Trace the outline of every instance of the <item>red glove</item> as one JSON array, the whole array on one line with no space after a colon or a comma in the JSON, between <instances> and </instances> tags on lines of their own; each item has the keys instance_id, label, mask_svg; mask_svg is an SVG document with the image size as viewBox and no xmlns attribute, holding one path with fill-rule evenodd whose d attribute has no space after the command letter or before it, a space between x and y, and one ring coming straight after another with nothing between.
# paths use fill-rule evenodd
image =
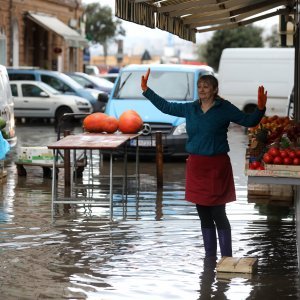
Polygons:
<instances>
[{"instance_id":1,"label":"red glove","mask_svg":"<svg viewBox=\"0 0 300 300\"><path fill-rule=\"evenodd\" d=\"M264 110L265 106L266 106L267 98L267 90L265 93L264 89L264 86L259 86L258 89L258 101L257 105L259 110Z\"/></svg>"},{"instance_id":2,"label":"red glove","mask_svg":"<svg viewBox=\"0 0 300 300\"><path fill-rule=\"evenodd\" d=\"M146 91L148 88L147 83L150 72L150 68L149 68L145 76L143 75L141 78L141 87L143 91Z\"/></svg>"}]
</instances>

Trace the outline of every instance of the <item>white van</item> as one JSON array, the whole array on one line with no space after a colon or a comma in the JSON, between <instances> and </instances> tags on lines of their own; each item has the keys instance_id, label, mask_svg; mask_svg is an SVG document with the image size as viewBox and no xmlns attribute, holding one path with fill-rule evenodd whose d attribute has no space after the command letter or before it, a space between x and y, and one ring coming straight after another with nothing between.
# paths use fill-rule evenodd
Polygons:
<instances>
[{"instance_id":1,"label":"white van","mask_svg":"<svg viewBox=\"0 0 300 300\"><path fill-rule=\"evenodd\" d=\"M249 113L253 111L257 103L257 90L259 85L263 85L268 92L268 98L266 115L272 115L287 116L288 100L292 90L294 82L294 48L228 48L223 50L220 61L218 73L219 85L219 92L220 96L228 100L245 112Z\"/></svg>"},{"instance_id":2,"label":"white van","mask_svg":"<svg viewBox=\"0 0 300 300\"><path fill-rule=\"evenodd\" d=\"M17 141L17 138L15 134L15 129L14 108L14 104L9 82L7 71L5 67L1 65L0 66L0 117L4 119L6 122L6 126L3 128L1 128L2 135L9 143L11 147L15 146Z\"/></svg>"}]
</instances>

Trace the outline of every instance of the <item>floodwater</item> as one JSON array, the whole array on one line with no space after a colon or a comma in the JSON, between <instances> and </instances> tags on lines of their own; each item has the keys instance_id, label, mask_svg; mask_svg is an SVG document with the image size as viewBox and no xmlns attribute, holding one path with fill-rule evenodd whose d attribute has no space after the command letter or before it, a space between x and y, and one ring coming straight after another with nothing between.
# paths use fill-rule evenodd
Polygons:
<instances>
[{"instance_id":1,"label":"floodwater","mask_svg":"<svg viewBox=\"0 0 300 300\"><path fill-rule=\"evenodd\" d=\"M45 146L56 140L56 133L52 125L41 123L17 126L18 146L10 154L6 163L7 177L0 187L0 261L0 298L4 300L13 299L109 299L117 300L136 299L148 300L171 299L197 300L216 299L300 299L299 278L297 259L295 222L293 209L288 207L271 207L249 203L247 199L247 179L244 174L244 155L247 142L243 129L237 126L230 127L229 137L232 150L230 154L234 170L237 197L237 201L227 206L227 212L232 226L233 244L233 252L236 257L258 257L258 268L256 274L217 274L213 266L205 262L199 221L194 206L184 200L184 162L176 161L164 163L164 187L158 190L156 186L156 168L154 162L140 162L140 181L138 189L134 178L129 179L126 197L118 181L114 186L114 209L113 222L109 218L109 209L97 207L60 207L56 210L53 222L51 216L51 179L43 178L41 167L27 168L27 177L18 176L15 164L17 148L21 146ZM109 161L98 161L95 154L94 168L107 170ZM117 160L114 165L114 175L123 169L123 164ZM82 181L88 180L88 172L84 170ZM134 169L134 162L129 162L129 173ZM107 184L103 183L103 192L107 194ZM59 179L61 189L63 180Z\"/></svg>"}]
</instances>

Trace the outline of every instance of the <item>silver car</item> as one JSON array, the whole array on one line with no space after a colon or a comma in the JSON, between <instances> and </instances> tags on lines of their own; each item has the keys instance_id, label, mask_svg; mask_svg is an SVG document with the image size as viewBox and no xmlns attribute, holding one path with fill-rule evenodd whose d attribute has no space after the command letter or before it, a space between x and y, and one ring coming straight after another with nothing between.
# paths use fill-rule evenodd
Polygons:
<instances>
[{"instance_id":1,"label":"silver car","mask_svg":"<svg viewBox=\"0 0 300 300\"><path fill-rule=\"evenodd\" d=\"M10 85L13 97L14 97L14 113L16 118L53 118L57 121L66 113L82 114L85 113L92 113L93 109L89 101L83 98L73 95L69 95L63 94L43 82L35 81L21 81L10 81Z\"/></svg>"}]
</instances>

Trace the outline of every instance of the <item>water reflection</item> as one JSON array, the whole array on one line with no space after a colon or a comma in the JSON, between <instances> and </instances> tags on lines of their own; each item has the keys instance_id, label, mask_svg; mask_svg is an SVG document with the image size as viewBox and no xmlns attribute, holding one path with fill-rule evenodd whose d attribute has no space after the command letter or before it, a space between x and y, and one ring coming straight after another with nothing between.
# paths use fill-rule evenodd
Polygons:
<instances>
[{"instance_id":1,"label":"water reflection","mask_svg":"<svg viewBox=\"0 0 300 300\"><path fill-rule=\"evenodd\" d=\"M7 165L8 175L5 183L0 186L0 249L1 253L0 282L1 299L152 299L259 299L299 299L299 277L297 269L296 237L293 208L272 208L247 202L246 178L241 167L243 161L245 138L238 126L230 129L232 145L231 159L233 163L238 200L228 206L227 210L233 230L233 254L239 257L257 257L259 261L257 273L250 276L242 274L216 274L214 262L205 261L199 221L194 206L184 201L184 162L169 162L164 165L164 189L156 190L155 164L142 161L140 186L137 192L135 179L129 180L127 197L122 196L122 185L116 183L114 203L114 222L109 222L109 209L85 206L67 209L60 205L53 225L51 221L51 179L42 178L42 169L34 168L28 170L27 177L18 177L14 163L15 154L12 153ZM18 128L20 135L19 145L24 143L35 145L42 143L46 145L56 139L55 129L45 125L37 127L32 126ZM121 171L122 163L116 161L116 171ZM108 166L104 160L102 167L107 172ZM130 162L129 167L130 172L134 167ZM81 180L86 181L86 173ZM108 187L104 183L104 191Z\"/></svg>"}]
</instances>

